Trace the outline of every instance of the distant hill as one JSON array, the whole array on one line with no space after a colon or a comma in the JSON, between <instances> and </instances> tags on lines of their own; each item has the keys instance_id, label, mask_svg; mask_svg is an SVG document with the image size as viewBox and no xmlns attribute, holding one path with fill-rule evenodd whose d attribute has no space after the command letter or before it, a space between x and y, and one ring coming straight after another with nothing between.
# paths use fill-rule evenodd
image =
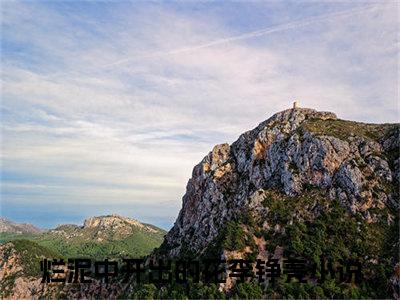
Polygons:
<instances>
[{"instance_id":1,"label":"distant hill","mask_svg":"<svg viewBox=\"0 0 400 300\"><path fill-rule=\"evenodd\" d=\"M71 225L60 225L54 229L43 232L36 231L16 233L16 231L9 231L0 233L0 242L4 243L8 241L24 239L30 240L35 242L39 245L60 253L62 256L71 258L80 257L107 258L128 257L138 257L147 255L155 248L160 245L166 232L158 227L151 225L142 223L137 220L116 215L103 216L93 217L85 220L83 226Z\"/></svg>"},{"instance_id":2,"label":"distant hill","mask_svg":"<svg viewBox=\"0 0 400 300\"><path fill-rule=\"evenodd\" d=\"M45 231L41 229L36 227L31 224L25 223L17 223L12 221L5 218L0 218L0 233L4 233L21 234L31 233L36 234Z\"/></svg>"},{"instance_id":3,"label":"distant hill","mask_svg":"<svg viewBox=\"0 0 400 300\"><path fill-rule=\"evenodd\" d=\"M62 258L66 259L83 257L98 260L106 258L114 259L125 258L138 258L148 255L152 250L160 245L166 232L158 227L149 224L145 224L133 219L115 215L108 215L89 218L85 220L83 226L66 224L58 226L54 229L46 231L34 230L28 231L14 228L22 228L17 224L10 221L4 222L4 230L0 235L0 298L12 296L16 299L21 299L44 296L58 297L62 291L56 286L42 285L40 274L40 260L44 258ZM74 291L67 288L63 291L69 295ZM36 228L31 225L25 228ZM74 298L73 294L67 297Z\"/></svg>"}]
</instances>

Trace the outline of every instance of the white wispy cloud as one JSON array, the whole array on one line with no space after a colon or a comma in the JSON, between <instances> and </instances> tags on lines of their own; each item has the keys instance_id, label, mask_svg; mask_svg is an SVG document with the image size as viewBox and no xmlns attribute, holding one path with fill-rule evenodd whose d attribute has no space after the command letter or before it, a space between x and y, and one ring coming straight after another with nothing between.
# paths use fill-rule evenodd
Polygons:
<instances>
[{"instance_id":1,"label":"white wispy cloud","mask_svg":"<svg viewBox=\"0 0 400 300\"><path fill-rule=\"evenodd\" d=\"M322 21L326 21L330 19L337 19L343 17L348 17L363 13L377 10L377 9L385 7L382 4L378 5L374 4L366 7L321 15L305 19L305 20L296 21L269 27L254 31L225 38L222 38L197 45L184 47L172 50L156 52L145 55L127 58L107 64L98 67L105 68L112 67L138 60L159 57L159 56L180 54L193 51L233 42L262 36L277 32L295 29L305 26L309 26Z\"/></svg>"}]
</instances>

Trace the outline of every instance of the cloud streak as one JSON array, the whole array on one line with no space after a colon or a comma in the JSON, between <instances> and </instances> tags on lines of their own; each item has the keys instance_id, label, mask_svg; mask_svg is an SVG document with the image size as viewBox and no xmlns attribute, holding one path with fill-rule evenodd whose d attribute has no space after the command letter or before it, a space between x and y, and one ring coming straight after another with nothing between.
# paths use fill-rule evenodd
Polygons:
<instances>
[{"instance_id":1,"label":"cloud streak","mask_svg":"<svg viewBox=\"0 0 400 300\"><path fill-rule=\"evenodd\" d=\"M166 51L160 51L148 54L149 55L140 55L133 58L131 57L100 66L102 68L108 68L131 62L136 60L153 58L168 55L183 54L181 53L190 52L206 48L248 39L288 30L295 29L324 21L328 21L334 18L341 18L350 17L358 14L372 12L384 7L384 5L380 5L371 5L366 7L320 15L303 20L296 21L278 25L250 32L216 40L209 42L197 45L186 47L182 47L177 49Z\"/></svg>"}]
</instances>

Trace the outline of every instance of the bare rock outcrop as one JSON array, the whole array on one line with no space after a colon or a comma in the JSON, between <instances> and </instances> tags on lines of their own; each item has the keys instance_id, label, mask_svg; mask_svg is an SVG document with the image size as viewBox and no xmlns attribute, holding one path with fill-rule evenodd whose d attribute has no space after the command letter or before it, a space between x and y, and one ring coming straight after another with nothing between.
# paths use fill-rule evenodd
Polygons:
<instances>
[{"instance_id":1,"label":"bare rock outcrop","mask_svg":"<svg viewBox=\"0 0 400 300\"><path fill-rule=\"evenodd\" d=\"M394 206L398 204L398 191L390 189L399 179L398 138L399 126L395 124L373 125L339 120L334 113L295 108L280 112L260 124L254 129L244 133L231 145L225 144L217 145L193 170L192 177L188 183L181 210L174 226L167 235L162 247L169 256L178 256L186 251L201 254L217 236L223 224L248 208L255 210L261 206L253 196L257 190L276 189L289 196L299 195L306 189L311 187L323 190L330 199L338 199L347 210L352 213L363 212L365 217L373 220L371 208L381 208L388 204Z\"/></svg>"}]
</instances>

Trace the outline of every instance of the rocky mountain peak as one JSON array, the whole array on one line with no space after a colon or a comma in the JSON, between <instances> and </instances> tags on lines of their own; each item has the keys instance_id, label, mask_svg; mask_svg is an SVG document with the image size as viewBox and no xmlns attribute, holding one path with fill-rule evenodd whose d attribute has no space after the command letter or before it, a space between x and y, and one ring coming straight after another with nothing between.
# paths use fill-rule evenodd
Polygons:
<instances>
[{"instance_id":1,"label":"rocky mountain peak","mask_svg":"<svg viewBox=\"0 0 400 300\"><path fill-rule=\"evenodd\" d=\"M111 215L99 216L86 219L83 226L84 229L91 229L95 228L100 229L113 229L124 228L127 226L133 226L147 231L156 232L155 229L140 222L134 219L120 216L121 215L113 214Z\"/></svg>"},{"instance_id":2,"label":"rocky mountain peak","mask_svg":"<svg viewBox=\"0 0 400 300\"><path fill-rule=\"evenodd\" d=\"M273 115L273 116L262 122L254 129L243 134L243 135L247 135L251 133L255 134L256 133L266 128L278 130L282 132L287 133L294 130L303 122L307 120L312 119L329 120L329 119L333 120L337 119L336 113L330 112L318 111L314 109L306 108L296 108L294 109L288 109L277 113Z\"/></svg>"},{"instance_id":3,"label":"rocky mountain peak","mask_svg":"<svg viewBox=\"0 0 400 300\"><path fill-rule=\"evenodd\" d=\"M332 112L322 112L306 108L294 108L277 113L253 129L242 134L232 145L226 144L216 145L193 170L192 177L188 182L181 210L173 228L167 235L163 247L170 256L179 255L188 250L195 253L202 253L218 235L225 224L244 212L256 213L264 210L261 204L265 196L265 191L273 190L289 197L300 196L311 188L321 191L329 200L337 199L351 214L359 213L371 223L377 218L373 211L389 205L397 205L398 191L392 188L399 180L399 161L398 157L399 141L399 124L367 124L341 120Z\"/></svg>"},{"instance_id":4,"label":"rocky mountain peak","mask_svg":"<svg viewBox=\"0 0 400 300\"><path fill-rule=\"evenodd\" d=\"M284 110L275 114L271 117L259 125L267 125L272 123L276 123L276 125L281 125L285 126L280 128L289 127L292 131L302 122L308 119L319 119L324 120L333 119L337 119L336 113L323 111L318 111L314 109L306 108L295 108L291 109Z\"/></svg>"}]
</instances>

